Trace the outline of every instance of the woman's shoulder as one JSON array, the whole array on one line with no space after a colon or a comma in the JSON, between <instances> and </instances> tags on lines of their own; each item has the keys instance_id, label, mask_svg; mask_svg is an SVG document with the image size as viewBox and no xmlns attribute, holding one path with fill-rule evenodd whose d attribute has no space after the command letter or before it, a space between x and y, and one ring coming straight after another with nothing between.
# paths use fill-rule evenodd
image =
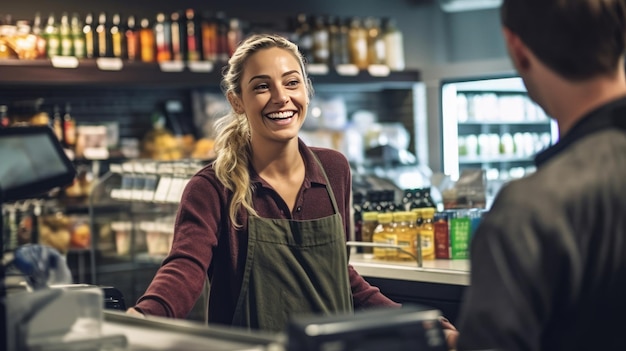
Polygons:
<instances>
[{"instance_id":1,"label":"woman's shoulder","mask_svg":"<svg viewBox=\"0 0 626 351\"><path fill-rule=\"evenodd\" d=\"M348 161L344 154L336 150L328 148L318 147L310 147L311 151L319 158L322 164L326 165L327 163L331 163L339 165L349 166Z\"/></svg>"}]
</instances>

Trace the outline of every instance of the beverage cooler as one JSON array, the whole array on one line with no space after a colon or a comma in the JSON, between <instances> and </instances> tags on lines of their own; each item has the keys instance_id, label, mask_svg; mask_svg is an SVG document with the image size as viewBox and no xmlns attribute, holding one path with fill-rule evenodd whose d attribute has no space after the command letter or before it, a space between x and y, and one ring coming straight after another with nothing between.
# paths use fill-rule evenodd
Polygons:
<instances>
[{"instance_id":1,"label":"beverage cooler","mask_svg":"<svg viewBox=\"0 0 626 351\"><path fill-rule=\"evenodd\" d=\"M542 109L529 98L522 79L516 76L507 76L496 78L450 79L442 80L440 86L442 153L443 172L456 180L465 169L484 169L487 181L500 184L534 172L534 155L556 142L558 134L556 123L545 114Z\"/></svg>"}]
</instances>

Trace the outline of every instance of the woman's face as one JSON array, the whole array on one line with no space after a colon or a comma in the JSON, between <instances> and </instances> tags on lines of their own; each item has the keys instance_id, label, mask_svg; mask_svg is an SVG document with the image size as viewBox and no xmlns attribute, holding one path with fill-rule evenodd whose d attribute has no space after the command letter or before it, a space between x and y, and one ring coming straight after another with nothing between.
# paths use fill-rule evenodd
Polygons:
<instances>
[{"instance_id":1,"label":"woman's face","mask_svg":"<svg viewBox=\"0 0 626 351\"><path fill-rule=\"evenodd\" d=\"M237 113L245 113L250 123L252 142L285 142L297 138L299 130L305 119L308 100L307 90L304 77L298 61L289 51L279 48L269 48L260 50L248 58L245 64L241 82L241 95L233 105Z\"/></svg>"}]
</instances>

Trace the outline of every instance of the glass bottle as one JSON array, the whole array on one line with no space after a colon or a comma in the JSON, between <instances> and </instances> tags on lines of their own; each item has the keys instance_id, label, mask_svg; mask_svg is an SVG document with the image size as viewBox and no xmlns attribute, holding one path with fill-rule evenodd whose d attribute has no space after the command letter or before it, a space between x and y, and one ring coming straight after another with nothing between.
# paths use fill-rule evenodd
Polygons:
<instances>
[{"instance_id":1,"label":"glass bottle","mask_svg":"<svg viewBox=\"0 0 626 351\"><path fill-rule=\"evenodd\" d=\"M69 17L67 13L63 13L60 22L59 27L60 49L60 56L73 56L73 46L71 32L70 22Z\"/></svg>"},{"instance_id":2,"label":"glass bottle","mask_svg":"<svg viewBox=\"0 0 626 351\"><path fill-rule=\"evenodd\" d=\"M391 18L384 18L382 27L383 27L385 47L386 52L385 57L385 64L393 71L401 71L405 69L404 45L403 38L403 34L396 26L395 20Z\"/></svg>"},{"instance_id":3,"label":"glass bottle","mask_svg":"<svg viewBox=\"0 0 626 351\"><path fill-rule=\"evenodd\" d=\"M243 37L243 33L239 19L231 18L229 21L229 27L227 35L228 51L228 56L230 57L234 54L235 50L239 44Z\"/></svg>"},{"instance_id":4,"label":"glass bottle","mask_svg":"<svg viewBox=\"0 0 626 351\"><path fill-rule=\"evenodd\" d=\"M118 58L124 58L124 46L125 48L124 41L125 35L123 34L123 30L121 26L121 18L120 14L115 13L112 18L112 22L110 30L111 46L112 56Z\"/></svg>"},{"instance_id":5,"label":"glass bottle","mask_svg":"<svg viewBox=\"0 0 626 351\"><path fill-rule=\"evenodd\" d=\"M143 18L140 23L141 27L139 34L140 40L140 57L142 62L155 62L155 42L153 29L150 26L150 22L148 18Z\"/></svg>"},{"instance_id":6,"label":"glass bottle","mask_svg":"<svg viewBox=\"0 0 626 351\"><path fill-rule=\"evenodd\" d=\"M10 119L8 115L8 106L6 105L0 105L0 128L9 127L11 123L10 124Z\"/></svg>"},{"instance_id":7,"label":"glass bottle","mask_svg":"<svg viewBox=\"0 0 626 351\"><path fill-rule=\"evenodd\" d=\"M71 107L68 102L65 107L65 113L63 117L63 141L65 146L70 149L74 149L76 142L77 137L76 132L76 124L75 120L71 114Z\"/></svg>"},{"instance_id":8,"label":"glass bottle","mask_svg":"<svg viewBox=\"0 0 626 351\"><path fill-rule=\"evenodd\" d=\"M313 54L313 38L311 26L309 17L304 13L299 13L296 18L297 27L296 34L298 47L301 53L305 59L307 63L314 63Z\"/></svg>"},{"instance_id":9,"label":"glass bottle","mask_svg":"<svg viewBox=\"0 0 626 351\"><path fill-rule=\"evenodd\" d=\"M314 19L314 25L312 33L313 41L313 63L320 64L329 64L330 51L329 32L324 16L316 16Z\"/></svg>"},{"instance_id":10,"label":"glass bottle","mask_svg":"<svg viewBox=\"0 0 626 351\"><path fill-rule=\"evenodd\" d=\"M185 44L184 36L185 38L185 32L182 28L181 23L181 17L179 12L173 12L170 17L171 45L172 60L176 61L180 61L184 60Z\"/></svg>"},{"instance_id":11,"label":"glass bottle","mask_svg":"<svg viewBox=\"0 0 626 351\"><path fill-rule=\"evenodd\" d=\"M229 22L227 18L225 13L220 11L216 13L215 18L217 26L218 46L217 56L217 60L221 62L227 62L230 57L228 47L228 38Z\"/></svg>"},{"instance_id":12,"label":"glass bottle","mask_svg":"<svg viewBox=\"0 0 626 351\"><path fill-rule=\"evenodd\" d=\"M394 217L394 222L396 226L397 245L402 246L404 251L397 251L397 260L404 261L415 261L417 256L418 230L415 225L415 221L417 217L416 213L407 211L399 211L393 213Z\"/></svg>"},{"instance_id":13,"label":"glass bottle","mask_svg":"<svg viewBox=\"0 0 626 351\"><path fill-rule=\"evenodd\" d=\"M96 57L98 52L97 41L95 35L94 21L94 17L92 13L88 13L85 18L85 22L83 28L83 33L85 41L85 58L92 58Z\"/></svg>"},{"instance_id":14,"label":"glass bottle","mask_svg":"<svg viewBox=\"0 0 626 351\"><path fill-rule=\"evenodd\" d=\"M186 48L187 50L186 55L187 61L200 61L200 47L198 38L198 34L196 28L195 15L195 11L192 9L187 9L185 12L185 16L186 20L185 24L186 36Z\"/></svg>"},{"instance_id":15,"label":"glass bottle","mask_svg":"<svg viewBox=\"0 0 626 351\"><path fill-rule=\"evenodd\" d=\"M159 62L170 61L172 57L170 49L171 45L171 32L170 25L169 21L166 21L165 13L158 13L156 16L156 21L154 25L154 31L156 47L156 61Z\"/></svg>"},{"instance_id":16,"label":"glass bottle","mask_svg":"<svg viewBox=\"0 0 626 351\"><path fill-rule=\"evenodd\" d=\"M363 213L363 220L361 228L361 241L364 242L369 243L373 242L373 237L375 230L378 225L378 217L379 213L375 211L368 211ZM372 247L363 247L362 252L367 256L371 258L373 251Z\"/></svg>"},{"instance_id":17,"label":"glass bottle","mask_svg":"<svg viewBox=\"0 0 626 351\"><path fill-rule=\"evenodd\" d=\"M385 60L386 51L384 38L381 32L380 23L380 19L372 17L367 17L365 24L368 36L368 63L371 65L377 64L378 65L382 65L386 63Z\"/></svg>"},{"instance_id":18,"label":"glass bottle","mask_svg":"<svg viewBox=\"0 0 626 351\"><path fill-rule=\"evenodd\" d=\"M218 31L217 24L215 20L209 12L205 12L202 17L201 21L202 55L202 60L214 62L217 60L218 42L218 37L217 33Z\"/></svg>"},{"instance_id":19,"label":"glass bottle","mask_svg":"<svg viewBox=\"0 0 626 351\"><path fill-rule=\"evenodd\" d=\"M393 222L393 213L378 213L378 225L374 232L372 242L377 244L397 245L397 238ZM397 256L397 251L395 248L373 247L373 253L374 259L385 260L395 260Z\"/></svg>"},{"instance_id":20,"label":"glass bottle","mask_svg":"<svg viewBox=\"0 0 626 351\"><path fill-rule=\"evenodd\" d=\"M96 40L98 49L97 53L97 57L111 57L112 55L110 32L108 28L107 17L106 12L101 12L98 17L98 24L96 28Z\"/></svg>"},{"instance_id":21,"label":"glass bottle","mask_svg":"<svg viewBox=\"0 0 626 351\"><path fill-rule=\"evenodd\" d=\"M139 36L135 17L131 15L127 19L127 24L125 30L125 41L126 47L125 54L125 58L130 61L134 61L139 59L139 54L140 50L139 43Z\"/></svg>"},{"instance_id":22,"label":"glass bottle","mask_svg":"<svg viewBox=\"0 0 626 351\"><path fill-rule=\"evenodd\" d=\"M433 208L424 208L421 210L422 216L422 223L419 229L420 239L421 243L422 257L423 260L435 260L435 242L433 222L435 211Z\"/></svg>"},{"instance_id":23,"label":"glass bottle","mask_svg":"<svg viewBox=\"0 0 626 351\"><path fill-rule=\"evenodd\" d=\"M361 19L357 17L353 17L350 22L349 35L349 43L351 63L355 65L360 69L367 69L368 65L368 55L367 36L367 32L363 26Z\"/></svg>"},{"instance_id":24,"label":"glass bottle","mask_svg":"<svg viewBox=\"0 0 626 351\"><path fill-rule=\"evenodd\" d=\"M63 123L59 107L58 105L55 105L53 109L52 126L52 128L56 137L59 142L63 143L64 138Z\"/></svg>"},{"instance_id":25,"label":"glass bottle","mask_svg":"<svg viewBox=\"0 0 626 351\"><path fill-rule=\"evenodd\" d=\"M350 63L350 57L348 47L348 25L339 18L329 18L330 52L330 63L335 66Z\"/></svg>"},{"instance_id":26,"label":"glass bottle","mask_svg":"<svg viewBox=\"0 0 626 351\"><path fill-rule=\"evenodd\" d=\"M71 25L70 23L73 51L73 55L79 59L84 58L86 54L85 51L85 39L84 34L82 30L82 24L78 14L73 13L71 19Z\"/></svg>"},{"instance_id":27,"label":"glass bottle","mask_svg":"<svg viewBox=\"0 0 626 351\"><path fill-rule=\"evenodd\" d=\"M36 36L36 46L37 58L46 58L46 42L44 30L42 27L42 23L41 16L39 12L37 12L34 17L33 24L31 30L32 34Z\"/></svg>"},{"instance_id":28,"label":"glass bottle","mask_svg":"<svg viewBox=\"0 0 626 351\"><path fill-rule=\"evenodd\" d=\"M59 30L57 26L54 14L50 14L48 18L47 24L44 30L45 39L47 44L46 45L46 52L48 57L52 57L60 55L61 51L60 44Z\"/></svg>"},{"instance_id":29,"label":"glass bottle","mask_svg":"<svg viewBox=\"0 0 626 351\"><path fill-rule=\"evenodd\" d=\"M437 212L434 216L433 222L435 245L435 259L450 259L451 257L450 237L449 232L448 212Z\"/></svg>"}]
</instances>

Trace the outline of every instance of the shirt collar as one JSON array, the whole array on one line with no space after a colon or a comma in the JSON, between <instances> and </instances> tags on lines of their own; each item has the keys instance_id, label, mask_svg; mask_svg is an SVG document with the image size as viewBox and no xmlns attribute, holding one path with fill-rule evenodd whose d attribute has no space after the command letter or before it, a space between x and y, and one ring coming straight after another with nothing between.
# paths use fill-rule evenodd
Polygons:
<instances>
[{"instance_id":1,"label":"shirt collar","mask_svg":"<svg viewBox=\"0 0 626 351\"><path fill-rule=\"evenodd\" d=\"M311 183L316 183L324 185L327 183L322 169L316 160L312 149L305 144L299 137L298 142L299 151L303 159L305 166L305 178L302 186L306 189L311 187ZM250 164L249 169L252 184L257 186L270 187L266 181L262 179Z\"/></svg>"},{"instance_id":2,"label":"shirt collar","mask_svg":"<svg viewBox=\"0 0 626 351\"><path fill-rule=\"evenodd\" d=\"M617 99L590 112L582 118L569 130L567 134L554 145L536 155L535 160L535 165L539 167L558 155L564 150L579 140L589 135L602 130L612 128L616 128L626 130L626 97Z\"/></svg>"}]
</instances>

